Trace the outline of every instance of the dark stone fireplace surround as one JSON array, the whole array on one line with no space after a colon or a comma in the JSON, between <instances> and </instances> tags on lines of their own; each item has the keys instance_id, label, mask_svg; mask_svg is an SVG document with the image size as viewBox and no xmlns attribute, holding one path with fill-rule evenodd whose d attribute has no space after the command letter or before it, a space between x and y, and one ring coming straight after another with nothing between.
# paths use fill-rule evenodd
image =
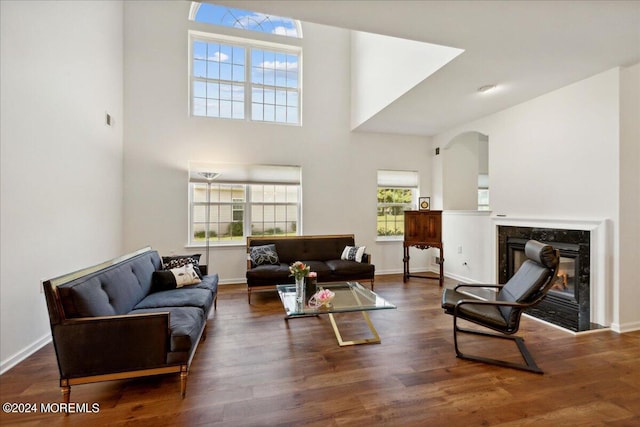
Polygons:
<instances>
[{"instance_id":1,"label":"dark stone fireplace surround","mask_svg":"<svg viewBox=\"0 0 640 427\"><path fill-rule=\"evenodd\" d=\"M528 239L533 239L550 244L561 251L561 256L576 259L576 274L575 293L574 297L551 291L542 302L532 309L526 310L528 314L564 328L577 332L589 330L591 326L590 319L590 232L585 230L576 230L518 226L500 226L498 228L498 262L499 268L498 275L499 283L506 283L510 275L511 257L510 253L513 249L522 250L524 244Z\"/></svg>"}]
</instances>

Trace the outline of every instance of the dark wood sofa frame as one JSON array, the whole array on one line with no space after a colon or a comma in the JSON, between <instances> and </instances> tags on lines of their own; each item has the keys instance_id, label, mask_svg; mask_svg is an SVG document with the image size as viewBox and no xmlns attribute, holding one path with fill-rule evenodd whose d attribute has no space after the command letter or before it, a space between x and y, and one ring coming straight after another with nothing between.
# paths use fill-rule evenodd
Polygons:
<instances>
[{"instance_id":1,"label":"dark wood sofa frame","mask_svg":"<svg viewBox=\"0 0 640 427\"><path fill-rule=\"evenodd\" d=\"M86 289L91 287L90 297L104 295L105 287L120 286L117 275L124 269L126 274L135 275L141 289L145 280L151 280L151 273L163 266L159 255L148 247L133 253L72 273L42 282L48 309L54 347L60 371L60 385L64 402L69 403L71 386L90 383L172 373L180 373L180 395L185 396L188 372L199 342L205 339L208 313L217 301L217 274L206 276L206 266L200 266L204 275L201 288L188 290L185 300L194 299L193 295L211 292L212 296L208 297L202 320L181 319L180 307L172 305L136 310L131 313L96 316L69 312L71 306L77 304L77 296L71 296L68 286L78 283ZM190 349L173 350L173 315L190 329L189 333ZM153 298L162 300L164 292L158 292ZM184 306L193 313L200 308ZM181 298L174 293L173 301ZM185 339L187 335L181 335L179 339Z\"/></svg>"}]
</instances>

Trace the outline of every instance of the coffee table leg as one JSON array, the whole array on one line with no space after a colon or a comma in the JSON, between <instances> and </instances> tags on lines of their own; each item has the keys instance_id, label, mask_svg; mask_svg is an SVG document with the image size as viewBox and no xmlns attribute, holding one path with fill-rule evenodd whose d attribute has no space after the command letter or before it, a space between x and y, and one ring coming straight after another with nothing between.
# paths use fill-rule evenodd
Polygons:
<instances>
[{"instance_id":1,"label":"coffee table leg","mask_svg":"<svg viewBox=\"0 0 640 427\"><path fill-rule=\"evenodd\" d=\"M339 346L346 346L362 344L374 344L382 342L379 335L373 325L366 311L361 311L362 314L374 338L368 338L356 340L344 341L338 327L332 312L328 314L335 334L339 344Z\"/></svg>"}]
</instances>

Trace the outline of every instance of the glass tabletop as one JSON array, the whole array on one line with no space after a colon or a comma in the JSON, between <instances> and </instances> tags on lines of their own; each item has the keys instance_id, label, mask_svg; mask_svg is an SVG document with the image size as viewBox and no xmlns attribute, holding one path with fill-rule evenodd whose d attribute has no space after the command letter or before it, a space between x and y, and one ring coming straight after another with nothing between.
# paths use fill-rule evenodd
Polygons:
<instances>
[{"instance_id":1,"label":"glass tabletop","mask_svg":"<svg viewBox=\"0 0 640 427\"><path fill-rule=\"evenodd\" d=\"M363 311L379 310L384 309L394 309L397 307L386 300L357 282L346 282L342 283L325 283L318 286L318 290L325 289L331 290L336 295L329 306L311 307L308 305L308 301L311 296L306 296L306 300L303 307L296 307L295 288L295 284L277 285L277 289L281 300L285 309L287 316L295 316L314 315L328 313L333 313Z\"/></svg>"}]
</instances>

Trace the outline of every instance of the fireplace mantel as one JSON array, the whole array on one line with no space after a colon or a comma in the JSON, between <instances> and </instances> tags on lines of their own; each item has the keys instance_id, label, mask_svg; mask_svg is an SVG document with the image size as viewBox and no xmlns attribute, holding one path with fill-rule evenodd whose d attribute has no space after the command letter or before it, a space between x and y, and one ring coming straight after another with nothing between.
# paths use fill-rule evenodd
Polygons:
<instances>
[{"instance_id":1,"label":"fireplace mantel","mask_svg":"<svg viewBox=\"0 0 640 427\"><path fill-rule=\"evenodd\" d=\"M494 251L496 258L496 279L498 270L498 226L504 226L580 230L590 231L590 290L591 322L598 325L607 326L611 325L612 312L611 308L613 275L610 260L613 255L613 244L610 237L612 234L609 230L612 225L611 221L605 218L561 218L526 216L509 216L493 215L491 220L494 231Z\"/></svg>"}]
</instances>

